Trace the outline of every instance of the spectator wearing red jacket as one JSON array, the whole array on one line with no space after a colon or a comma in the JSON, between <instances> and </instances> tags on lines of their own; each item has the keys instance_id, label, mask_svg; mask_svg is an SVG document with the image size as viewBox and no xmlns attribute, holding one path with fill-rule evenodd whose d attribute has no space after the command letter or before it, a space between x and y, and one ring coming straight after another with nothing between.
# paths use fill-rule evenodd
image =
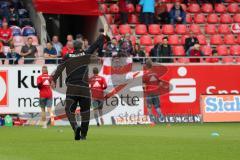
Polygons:
<instances>
[{"instance_id":1,"label":"spectator wearing red jacket","mask_svg":"<svg viewBox=\"0 0 240 160\"><path fill-rule=\"evenodd\" d=\"M97 126L100 126L98 118L98 114L99 114L102 126L104 123L104 121L102 117L102 112L104 97L104 91L107 87L107 85L104 77L99 76L98 74L99 72L97 67L93 68L93 77L90 78L89 83L91 91L92 99L92 105L94 109L94 116L96 120L97 124Z\"/></svg>"},{"instance_id":2,"label":"spectator wearing red jacket","mask_svg":"<svg viewBox=\"0 0 240 160\"><path fill-rule=\"evenodd\" d=\"M65 45L62 49L62 58L65 59L65 56L68 54L73 54L75 50L74 51L74 46L73 42L69 41L68 41L66 45L66 47Z\"/></svg>"},{"instance_id":3,"label":"spectator wearing red jacket","mask_svg":"<svg viewBox=\"0 0 240 160\"><path fill-rule=\"evenodd\" d=\"M50 114L51 118L51 124L55 123L54 122L54 119L52 109L51 110L52 104L52 91L51 87L52 81L52 77L48 75L48 70L46 66L43 66L42 69L42 75L40 75L37 79L37 86L39 90L40 100L40 105L42 113L41 116L42 120L43 128L47 128L46 113L45 109L47 108L47 110Z\"/></svg>"},{"instance_id":4,"label":"spectator wearing red jacket","mask_svg":"<svg viewBox=\"0 0 240 160\"><path fill-rule=\"evenodd\" d=\"M119 0L118 2L120 13L120 18L121 24L126 24L128 21L128 17L127 4L126 0Z\"/></svg>"},{"instance_id":5,"label":"spectator wearing red jacket","mask_svg":"<svg viewBox=\"0 0 240 160\"><path fill-rule=\"evenodd\" d=\"M8 24L6 20L4 22L3 20L2 27L0 30L0 39L2 42L4 46L10 46L11 42L13 38L12 33L12 29L8 27Z\"/></svg>"},{"instance_id":6,"label":"spectator wearing red jacket","mask_svg":"<svg viewBox=\"0 0 240 160\"><path fill-rule=\"evenodd\" d=\"M189 52L189 56L194 57L200 57L205 55L203 53L200 49L200 45L197 41L197 43L195 43L193 47ZM190 58L190 62L193 63L199 63L200 62L200 58Z\"/></svg>"}]
</instances>

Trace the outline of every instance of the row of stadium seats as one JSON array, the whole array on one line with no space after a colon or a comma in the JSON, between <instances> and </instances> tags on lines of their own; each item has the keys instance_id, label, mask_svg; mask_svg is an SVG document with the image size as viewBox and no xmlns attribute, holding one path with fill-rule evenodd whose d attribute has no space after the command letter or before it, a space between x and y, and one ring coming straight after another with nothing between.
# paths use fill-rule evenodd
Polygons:
<instances>
[{"instance_id":1,"label":"row of stadium seats","mask_svg":"<svg viewBox=\"0 0 240 160\"><path fill-rule=\"evenodd\" d=\"M132 31L135 31L136 35L141 35L150 34L154 35L163 34L167 35L180 34L182 35L187 34L191 31L195 34L201 34L203 33L212 35L215 34L229 34L233 31L231 31L231 26L226 24L221 24L217 25L211 24L206 24L204 28L204 32L202 32L201 26L196 24L189 25L185 25L181 24L175 26L173 25L162 25L162 28L160 28L160 25L155 24L149 25L149 27L143 24L139 24L135 26L135 29L132 29L130 25L127 24L118 26L114 24L110 26L110 27L112 31L113 35L124 34L132 34Z\"/></svg>"},{"instance_id":2,"label":"row of stadium seats","mask_svg":"<svg viewBox=\"0 0 240 160\"><path fill-rule=\"evenodd\" d=\"M194 3L192 4L190 4L187 8L185 4L181 4L183 10L187 11L191 13L202 13L200 12L207 13L213 13L214 11L218 13L227 13L225 12L234 13L239 13L240 11L238 3L234 3L228 4L228 6L223 5L225 4L215 4L215 8L214 10L212 4L207 4L209 3L202 4L201 8L199 5L200 4ZM108 13L115 14L119 13L120 10L118 5L116 4L106 5L108 4L101 4L100 8L102 13L106 14ZM128 13L136 13L134 12L140 13L141 11L141 6L139 5L136 6L136 9L133 4L129 4L128 3L127 8ZM170 3L168 4L166 4L167 11L170 11L174 4ZM162 7L161 5L160 7Z\"/></svg>"},{"instance_id":3,"label":"row of stadium seats","mask_svg":"<svg viewBox=\"0 0 240 160\"><path fill-rule=\"evenodd\" d=\"M11 26L10 28L12 29L13 35L14 36L29 36L36 35L36 32L34 28L30 26L26 26L21 29L19 26Z\"/></svg>"}]
</instances>

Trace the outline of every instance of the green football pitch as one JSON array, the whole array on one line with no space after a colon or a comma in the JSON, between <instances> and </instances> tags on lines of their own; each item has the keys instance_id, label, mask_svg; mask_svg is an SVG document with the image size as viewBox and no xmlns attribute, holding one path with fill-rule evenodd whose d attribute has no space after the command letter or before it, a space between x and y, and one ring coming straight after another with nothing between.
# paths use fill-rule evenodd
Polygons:
<instances>
[{"instance_id":1,"label":"green football pitch","mask_svg":"<svg viewBox=\"0 0 240 160\"><path fill-rule=\"evenodd\" d=\"M95 160L93 159L100 160L238 160L240 156L240 123L210 123L208 124L172 124L171 126L159 125L152 127L146 125L144 126L106 126L98 128L93 126L90 127L88 136L86 141L73 141L73 134L70 127L54 127L47 129L43 129L39 127L26 127L0 128L0 160Z\"/></svg>"}]
</instances>

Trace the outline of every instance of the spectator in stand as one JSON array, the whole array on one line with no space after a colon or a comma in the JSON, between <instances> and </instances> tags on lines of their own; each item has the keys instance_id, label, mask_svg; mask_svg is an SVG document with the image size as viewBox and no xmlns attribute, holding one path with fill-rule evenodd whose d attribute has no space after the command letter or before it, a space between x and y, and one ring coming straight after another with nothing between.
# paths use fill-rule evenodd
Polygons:
<instances>
[{"instance_id":1,"label":"spectator in stand","mask_svg":"<svg viewBox=\"0 0 240 160\"><path fill-rule=\"evenodd\" d=\"M85 37L83 40L83 50L86 50L90 47L89 42Z\"/></svg>"},{"instance_id":2,"label":"spectator in stand","mask_svg":"<svg viewBox=\"0 0 240 160\"><path fill-rule=\"evenodd\" d=\"M130 0L130 4L131 2L135 7L135 9L138 3L139 5L140 0Z\"/></svg>"},{"instance_id":3,"label":"spectator in stand","mask_svg":"<svg viewBox=\"0 0 240 160\"><path fill-rule=\"evenodd\" d=\"M192 49L190 49L189 54L190 57L200 57L205 55L203 53L200 49L200 44L199 43L195 43ZM193 63L199 63L200 62L200 58L190 58L190 62Z\"/></svg>"},{"instance_id":4,"label":"spectator in stand","mask_svg":"<svg viewBox=\"0 0 240 160\"><path fill-rule=\"evenodd\" d=\"M193 47L195 43L199 43L198 39L195 37L193 32L191 30L190 32L190 37L185 39L185 43L184 48L186 53L187 53L189 52L189 48L190 50L192 46Z\"/></svg>"},{"instance_id":5,"label":"spectator in stand","mask_svg":"<svg viewBox=\"0 0 240 160\"><path fill-rule=\"evenodd\" d=\"M73 54L75 50L74 49L74 45L72 41L68 41L66 45L66 47L65 45L62 49L62 58L65 59L65 56L68 54Z\"/></svg>"},{"instance_id":6,"label":"spectator in stand","mask_svg":"<svg viewBox=\"0 0 240 160\"><path fill-rule=\"evenodd\" d=\"M186 14L184 10L182 8L180 4L180 2L176 2L172 9L171 9L169 13L170 21L171 24L186 24Z\"/></svg>"},{"instance_id":7,"label":"spectator in stand","mask_svg":"<svg viewBox=\"0 0 240 160\"><path fill-rule=\"evenodd\" d=\"M161 47L161 43L160 42L156 44L155 44L154 48L151 49L149 56L152 57L160 57ZM152 61L154 62L158 62L159 59L155 58L153 58Z\"/></svg>"},{"instance_id":8,"label":"spectator in stand","mask_svg":"<svg viewBox=\"0 0 240 160\"><path fill-rule=\"evenodd\" d=\"M20 56L26 58L30 58L32 59L24 60L24 64L31 64L35 61L33 59L35 58L37 53L38 53L38 51L36 47L37 46L32 45L33 41L33 40L30 36L27 40L27 41L26 45L22 47L21 51Z\"/></svg>"},{"instance_id":9,"label":"spectator in stand","mask_svg":"<svg viewBox=\"0 0 240 160\"><path fill-rule=\"evenodd\" d=\"M81 34L77 34L76 36L76 40L74 41L77 41L83 44L83 36Z\"/></svg>"},{"instance_id":10,"label":"spectator in stand","mask_svg":"<svg viewBox=\"0 0 240 160\"><path fill-rule=\"evenodd\" d=\"M5 60L4 60L6 57L3 51L3 45L1 41L0 42L0 59L2 59L2 64L4 64Z\"/></svg>"},{"instance_id":11,"label":"spectator in stand","mask_svg":"<svg viewBox=\"0 0 240 160\"><path fill-rule=\"evenodd\" d=\"M166 6L164 7L159 9L155 14L156 23L165 24L169 24L169 20L170 22L169 18L169 14L167 10Z\"/></svg>"},{"instance_id":12,"label":"spectator in stand","mask_svg":"<svg viewBox=\"0 0 240 160\"><path fill-rule=\"evenodd\" d=\"M15 49L14 45L11 45L10 48L10 50L7 54L7 59L9 59L9 64L18 64L18 62L21 57L19 54L19 53L16 52Z\"/></svg>"},{"instance_id":13,"label":"spectator in stand","mask_svg":"<svg viewBox=\"0 0 240 160\"><path fill-rule=\"evenodd\" d=\"M108 43L106 49L106 51L105 56L108 57L116 56L117 55L119 51L119 47L118 42L116 38L111 38L113 39L109 42Z\"/></svg>"},{"instance_id":14,"label":"spectator in stand","mask_svg":"<svg viewBox=\"0 0 240 160\"><path fill-rule=\"evenodd\" d=\"M61 53L63 46L61 42L59 42L59 37L57 36L53 36L52 40L52 44L55 49L56 49L57 53L57 57L60 58L61 57Z\"/></svg>"},{"instance_id":15,"label":"spectator in stand","mask_svg":"<svg viewBox=\"0 0 240 160\"><path fill-rule=\"evenodd\" d=\"M123 56L128 56L133 55L133 47L132 43L130 39L130 35L128 34L126 34L120 41L119 43L121 54L123 54Z\"/></svg>"},{"instance_id":16,"label":"spectator in stand","mask_svg":"<svg viewBox=\"0 0 240 160\"><path fill-rule=\"evenodd\" d=\"M219 61L219 59L217 58L210 58L209 61L211 63L218 63ZM212 51L212 57L214 57L218 56L218 53L216 49L215 49L213 50Z\"/></svg>"},{"instance_id":17,"label":"spectator in stand","mask_svg":"<svg viewBox=\"0 0 240 160\"><path fill-rule=\"evenodd\" d=\"M121 24L126 24L128 21L128 15L127 8L127 4L126 0L119 0L118 3L120 11L120 18Z\"/></svg>"},{"instance_id":18,"label":"spectator in stand","mask_svg":"<svg viewBox=\"0 0 240 160\"><path fill-rule=\"evenodd\" d=\"M9 23L10 26L14 26L13 25L17 26L19 21L19 17L18 13L12 4L9 8L8 16L7 19Z\"/></svg>"},{"instance_id":19,"label":"spectator in stand","mask_svg":"<svg viewBox=\"0 0 240 160\"><path fill-rule=\"evenodd\" d=\"M73 35L69 34L68 36L67 34L67 42L73 42L74 44L74 40Z\"/></svg>"},{"instance_id":20,"label":"spectator in stand","mask_svg":"<svg viewBox=\"0 0 240 160\"><path fill-rule=\"evenodd\" d=\"M143 48L142 50L140 44L137 43L134 47L133 57L134 57L133 61L135 62L139 62L143 64L145 60L144 57L145 59L146 55L144 51L143 52Z\"/></svg>"},{"instance_id":21,"label":"spectator in stand","mask_svg":"<svg viewBox=\"0 0 240 160\"><path fill-rule=\"evenodd\" d=\"M13 38L12 33L11 27L10 29L8 26L8 24L6 20L4 20L2 24L2 28L0 30L0 39L2 42L4 47L5 46L10 46L11 43Z\"/></svg>"},{"instance_id":22,"label":"spectator in stand","mask_svg":"<svg viewBox=\"0 0 240 160\"><path fill-rule=\"evenodd\" d=\"M139 4L142 6L143 17L144 21L143 19L144 24L149 25L149 24L153 24L154 22L155 5L155 0L140 0Z\"/></svg>"},{"instance_id":23,"label":"spectator in stand","mask_svg":"<svg viewBox=\"0 0 240 160\"><path fill-rule=\"evenodd\" d=\"M56 64L56 60L52 59L53 58L57 58L57 52L55 48L53 47L52 43L49 42L44 50L44 57L46 60L45 59L45 64ZM49 58L51 59L48 59Z\"/></svg>"},{"instance_id":24,"label":"spectator in stand","mask_svg":"<svg viewBox=\"0 0 240 160\"><path fill-rule=\"evenodd\" d=\"M164 37L163 40L163 44L161 45L160 43L156 44L152 50L151 49L150 56L153 57L171 57L172 55L172 51L171 47L168 43L168 37ZM154 59L155 62L165 63L169 63L173 62L172 59L164 58L160 58L162 59Z\"/></svg>"}]
</instances>

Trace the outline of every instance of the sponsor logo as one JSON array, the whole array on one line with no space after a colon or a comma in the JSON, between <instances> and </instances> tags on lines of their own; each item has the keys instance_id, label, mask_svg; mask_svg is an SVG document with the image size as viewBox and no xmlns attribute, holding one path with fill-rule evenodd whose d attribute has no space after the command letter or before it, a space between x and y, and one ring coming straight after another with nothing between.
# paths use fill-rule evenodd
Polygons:
<instances>
[{"instance_id":1,"label":"sponsor logo","mask_svg":"<svg viewBox=\"0 0 240 160\"><path fill-rule=\"evenodd\" d=\"M7 71L0 71L0 107L4 107L8 106L8 82L7 84L8 80L8 76Z\"/></svg>"},{"instance_id":2,"label":"sponsor logo","mask_svg":"<svg viewBox=\"0 0 240 160\"><path fill-rule=\"evenodd\" d=\"M227 96L223 97L217 96L209 96L205 98L204 102L205 108L205 112L210 113L216 113L233 112L240 112L240 96Z\"/></svg>"},{"instance_id":3,"label":"sponsor logo","mask_svg":"<svg viewBox=\"0 0 240 160\"><path fill-rule=\"evenodd\" d=\"M169 98L172 103L192 103L196 101L196 82L194 79L190 78L184 78L187 74L187 69L184 67L180 67L178 70L178 75L183 78L175 78L170 80L170 84L172 87L172 91L171 89Z\"/></svg>"}]
</instances>

